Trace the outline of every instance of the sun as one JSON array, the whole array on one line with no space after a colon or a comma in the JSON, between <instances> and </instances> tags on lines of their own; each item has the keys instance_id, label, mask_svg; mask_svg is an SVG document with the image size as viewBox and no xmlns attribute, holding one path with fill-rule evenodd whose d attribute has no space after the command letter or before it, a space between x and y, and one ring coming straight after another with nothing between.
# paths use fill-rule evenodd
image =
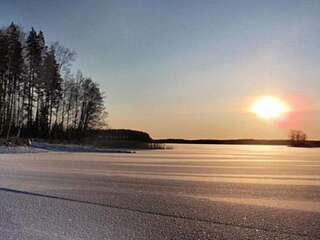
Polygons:
<instances>
[{"instance_id":1,"label":"sun","mask_svg":"<svg viewBox=\"0 0 320 240\"><path fill-rule=\"evenodd\" d=\"M259 117L265 119L278 119L290 111L290 109L288 105L283 101L275 97L269 96L265 96L257 99L252 105L249 111L254 113Z\"/></svg>"}]
</instances>

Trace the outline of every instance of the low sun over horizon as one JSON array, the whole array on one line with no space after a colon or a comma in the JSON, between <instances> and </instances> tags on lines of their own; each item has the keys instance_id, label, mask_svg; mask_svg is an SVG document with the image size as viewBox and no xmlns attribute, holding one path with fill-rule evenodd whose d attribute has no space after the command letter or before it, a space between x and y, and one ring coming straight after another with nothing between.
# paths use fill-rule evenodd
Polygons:
<instances>
[{"instance_id":1,"label":"low sun over horizon","mask_svg":"<svg viewBox=\"0 0 320 240\"><path fill-rule=\"evenodd\" d=\"M281 139L287 138L291 129L300 130L306 133L309 139L320 139L320 70L318 66L320 61L320 1L289 1L285 0L257 1L145 1L102 1L98 0L90 1L80 0L76 2L58 0L53 2L33 0L29 1L4 1L1 7L0 22L3 28L13 22L19 25L27 32L33 27L36 31L44 31L47 44L56 41L77 53L71 68L74 73L80 68L86 76L90 76L99 86L104 94L105 105L108 112L107 124L111 128L135 129L148 132L153 138L222 139L238 138Z\"/></svg>"}]
</instances>

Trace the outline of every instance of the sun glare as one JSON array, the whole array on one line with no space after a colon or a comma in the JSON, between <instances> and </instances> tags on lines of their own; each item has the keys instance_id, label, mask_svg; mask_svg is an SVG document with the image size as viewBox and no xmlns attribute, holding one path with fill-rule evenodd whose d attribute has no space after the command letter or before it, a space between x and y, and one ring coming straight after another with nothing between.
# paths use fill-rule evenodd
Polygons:
<instances>
[{"instance_id":1,"label":"sun glare","mask_svg":"<svg viewBox=\"0 0 320 240\"><path fill-rule=\"evenodd\" d=\"M275 97L269 96L266 96L258 98L251 107L250 111L254 113L259 117L265 119L278 119L282 117L285 113L289 112L289 107L286 103L279 99Z\"/></svg>"}]
</instances>

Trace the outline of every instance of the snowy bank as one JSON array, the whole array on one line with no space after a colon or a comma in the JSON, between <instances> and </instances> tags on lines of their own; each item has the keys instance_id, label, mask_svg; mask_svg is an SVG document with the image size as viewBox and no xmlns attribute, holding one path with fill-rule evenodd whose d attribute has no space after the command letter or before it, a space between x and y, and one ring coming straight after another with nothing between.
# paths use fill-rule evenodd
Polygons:
<instances>
[{"instance_id":1,"label":"snowy bank","mask_svg":"<svg viewBox=\"0 0 320 240\"><path fill-rule=\"evenodd\" d=\"M14 145L10 146L0 145L0 154L21 153L21 154L26 153L34 153L55 152L87 152L108 153L134 153L134 151L120 149L100 148L92 146L79 145L71 144L54 144L46 143L34 142L29 146L22 146Z\"/></svg>"},{"instance_id":2,"label":"snowy bank","mask_svg":"<svg viewBox=\"0 0 320 240\"><path fill-rule=\"evenodd\" d=\"M62 152L88 152L109 153L134 153L134 151L123 149L102 148L91 146L86 145L66 144L55 144L39 142L33 142L31 145L32 148L41 150L45 151Z\"/></svg>"},{"instance_id":3,"label":"snowy bank","mask_svg":"<svg viewBox=\"0 0 320 240\"><path fill-rule=\"evenodd\" d=\"M37 153L48 152L48 150L37 148L30 146L0 146L0 154L17 153Z\"/></svg>"}]
</instances>

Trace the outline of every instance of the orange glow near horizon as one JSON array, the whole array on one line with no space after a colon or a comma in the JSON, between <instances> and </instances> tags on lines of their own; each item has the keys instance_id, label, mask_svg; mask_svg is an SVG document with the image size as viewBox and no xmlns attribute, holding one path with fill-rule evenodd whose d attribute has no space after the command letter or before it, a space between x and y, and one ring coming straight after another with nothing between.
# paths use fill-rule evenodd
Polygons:
<instances>
[{"instance_id":1,"label":"orange glow near horizon","mask_svg":"<svg viewBox=\"0 0 320 240\"><path fill-rule=\"evenodd\" d=\"M260 118L265 119L271 119L278 120L282 118L289 112L290 112L290 107L283 101L278 98L271 96L265 96L257 99L252 105L249 111L255 114Z\"/></svg>"}]
</instances>

